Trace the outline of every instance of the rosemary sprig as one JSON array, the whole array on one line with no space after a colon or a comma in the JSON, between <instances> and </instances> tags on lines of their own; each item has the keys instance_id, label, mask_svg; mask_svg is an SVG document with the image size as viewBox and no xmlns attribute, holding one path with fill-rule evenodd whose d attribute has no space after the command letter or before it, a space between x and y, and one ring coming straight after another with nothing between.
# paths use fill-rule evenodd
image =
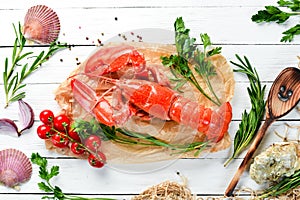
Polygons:
<instances>
[{"instance_id":1,"label":"rosemary sprig","mask_svg":"<svg viewBox=\"0 0 300 200\"><path fill-rule=\"evenodd\" d=\"M177 55L172 55L168 57L161 57L162 64L169 67L175 78L170 80L177 80L177 84L174 89L178 89L187 82L192 83L202 94L216 105L221 105L220 101L214 91L209 78L216 74L214 67L208 59L208 57L217 54L221 53L221 46L207 51L207 48L211 46L212 44L208 35L206 34L199 34L204 47L204 52L201 52L197 47L195 43L197 39L189 37L189 29L186 29L182 17L176 19L174 26L175 28L175 43L177 51ZM210 93L212 93L213 97L209 96L200 85L197 80L193 73L191 67L190 69L189 63L194 64L194 69L203 79L208 87Z\"/></svg>"},{"instance_id":2,"label":"rosemary sprig","mask_svg":"<svg viewBox=\"0 0 300 200\"><path fill-rule=\"evenodd\" d=\"M48 193L52 193L52 195L50 196L43 196L42 199L63 200L113 200L115 199L107 198L88 198L70 195L64 194L61 188L57 186L53 186L50 181L55 177L59 175L59 166L52 166L49 171L48 166L48 162L46 158L40 156L39 153L32 153L31 158L32 163L38 165L39 167L39 177L45 181L38 183L39 189L43 191Z\"/></svg>"},{"instance_id":3,"label":"rosemary sprig","mask_svg":"<svg viewBox=\"0 0 300 200\"><path fill-rule=\"evenodd\" d=\"M136 143L141 145L158 146L163 147L176 151L176 153L183 153L191 151L196 151L194 155L195 157L199 155L199 154L208 144L208 142L195 142L187 144L173 144L167 143L161 140L149 135L145 135L137 132L129 131L125 129L118 128L115 130L124 135L141 140L141 141L145 141L147 143L140 142Z\"/></svg>"},{"instance_id":4,"label":"rosemary sprig","mask_svg":"<svg viewBox=\"0 0 300 200\"><path fill-rule=\"evenodd\" d=\"M252 107L249 113L247 113L246 109L242 115L242 119L237 132L234 139L234 150L233 154L226 162L223 166L226 166L238 155L245 149L252 140L256 134L259 128L265 112L265 102L264 97L266 85L262 86L259 77L255 69L251 65L247 57L244 57L244 62L237 54L236 57L239 60L240 64L231 61L231 63L240 68L233 71L238 72L248 75L247 76L250 82L250 88L248 87L247 89L251 102Z\"/></svg>"},{"instance_id":5,"label":"rosemary sprig","mask_svg":"<svg viewBox=\"0 0 300 200\"><path fill-rule=\"evenodd\" d=\"M65 44L63 45L55 43L56 42L51 43L47 52L43 51L37 55L33 55L33 52L29 52L23 53L24 47L25 47L26 39L22 33L20 22L17 28L13 23L13 26L16 37L14 44L10 68L9 65L9 60L7 57L5 60L5 66L3 74L3 78L5 95L6 107L11 103L19 100L25 98L25 92L20 90L26 86L23 82L26 78L40 67L44 63L49 60L50 57L59 50L63 49L67 47ZM23 65L20 62L26 59L29 60L34 60L30 63L31 64L27 63ZM18 66L22 66L22 70L17 70Z\"/></svg>"},{"instance_id":6,"label":"rosemary sprig","mask_svg":"<svg viewBox=\"0 0 300 200\"><path fill-rule=\"evenodd\" d=\"M122 128L118 128L112 127L102 124L98 122L94 119L87 121L79 119L73 123L73 127L78 134L79 134L81 138L85 139L91 134L95 134L101 137L101 139L106 141L109 140L119 143L124 144L136 145L147 146L164 147L174 151L174 153L183 153L193 151L195 151L194 156L198 156L200 152L208 146L209 142L196 142L185 144L171 144L159 139L154 137L150 135L132 131Z\"/></svg>"},{"instance_id":7,"label":"rosemary sprig","mask_svg":"<svg viewBox=\"0 0 300 200\"><path fill-rule=\"evenodd\" d=\"M284 177L281 181L271 186L263 191L257 198L258 199L264 199L268 197L273 197L278 196L284 194L290 190L291 190L300 186L300 170L296 170L295 173L288 177Z\"/></svg>"},{"instance_id":8,"label":"rosemary sprig","mask_svg":"<svg viewBox=\"0 0 300 200\"><path fill-rule=\"evenodd\" d=\"M278 6L274 6L270 5L271 6L265 6L265 10L260 10L254 15L251 18L253 22L261 23L262 22L274 22L278 24L281 24L287 21L290 17L300 15L300 1L298 0L280 0L277 2ZM300 24L298 24L281 33L284 35L281 39L281 42L290 42L295 38L293 37L300 34ZM279 7L285 7L291 10L290 12L286 12L280 9Z\"/></svg>"}]
</instances>

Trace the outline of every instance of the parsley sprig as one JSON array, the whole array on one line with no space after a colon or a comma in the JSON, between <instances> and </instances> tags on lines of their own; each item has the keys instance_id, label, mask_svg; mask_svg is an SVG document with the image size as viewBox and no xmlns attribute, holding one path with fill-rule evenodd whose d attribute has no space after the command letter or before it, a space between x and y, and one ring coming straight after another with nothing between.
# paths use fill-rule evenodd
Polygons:
<instances>
[{"instance_id":1,"label":"parsley sprig","mask_svg":"<svg viewBox=\"0 0 300 200\"><path fill-rule=\"evenodd\" d=\"M110 140L118 143L125 144L146 146L163 147L170 150L174 151L174 154L184 153L187 152L194 151L194 157L198 156L209 144L208 142L195 142L184 144L174 144L168 143L155 137L150 135L128 130L123 128L115 128L113 125L112 127L102 124L98 122L94 119L87 121L81 119L77 119L72 126L79 135L83 139L87 138L90 134L95 134L101 137L102 140L106 141Z\"/></svg>"},{"instance_id":2,"label":"parsley sprig","mask_svg":"<svg viewBox=\"0 0 300 200\"><path fill-rule=\"evenodd\" d=\"M257 72L251 65L247 57L244 57L244 62L237 54L236 57L240 63L236 63L231 61L231 63L240 68L233 71L238 72L245 74L248 78L251 86L247 88L248 93L250 98L252 107L249 113L245 110L242 115L242 119L237 132L234 139L234 150L233 154L227 161L224 165L226 166L238 155L244 150L253 139L257 132L259 128L265 112L265 102L264 98L266 85L262 86Z\"/></svg>"},{"instance_id":3,"label":"parsley sprig","mask_svg":"<svg viewBox=\"0 0 300 200\"><path fill-rule=\"evenodd\" d=\"M277 2L278 6L274 6L270 5L271 6L265 6L265 10L259 10L256 14L252 16L251 20L258 23L265 22L274 22L280 24L281 24L287 21L290 17L300 15L300 1L298 0L280 0ZM300 24L298 24L281 33L284 35L281 39L281 42L290 42L295 38L293 37L300 34ZM279 7L284 7L290 10L290 12L286 12L280 9Z\"/></svg>"},{"instance_id":4,"label":"parsley sprig","mask_svg":"<svg viewBox=\"0 0 300 200\"><path fill-rule=\"evenodd\" d=\"M64 194L60 187L56 186L53 186L50 181L55 177L59 175L59 166L52 166L49 170L48 167L48 162L46 158L40 156L39 153L32 153L31 158L31 162L39 166L39 177L45 181L38 183L39 189L43 191L48 193L52 193L52 196L43 196L42 199L63 200L113 200L115 199L107 198L88 198L70 195Z\"/></svg>"},{"instance_id":5,"label":"parsley sprig","mask_svg":"<svg viewBox=\"0 0 300 200\"><path fill-rule=\"evenodd\" d=\"M5 65L3 74L3 78L5 95L6 107L11 103L19 100L25 98L25 92L20 90L26 86L23 82L26 78L40 67L44 63L49 60L49 58L59 50L63 49L67 47L66 45L58 44L54 42L50 44L49 48L46 52L42 51L37 55L33 55L33 52L29 52L23 53L24 48L26 43L26 39L22 33L21 24L19 23L17 28L13 23L14 32L16 36L13 48L13 54L12 52L11 63L9 67L9 61L8 56L5 60ZM32 63L21 64L22 60L32 60ZM23 66L20 70L16 70L19 66Z\"/></svg>"},{"instance_id":6,"label":"parsley sprig","mask_svg":"<svg viewBox=\"0 0 300 200\"><path fill-rule=\"evenodd\" d=\"M174 89L178 90L187 82L192 83L204 96L217 105L222 105L219 99L215 93L212 86L210 82L210 77L216 75L214 67L208 59L208 57L216 54L220 54L221 50L221 47L214 48L210 50L207 49L212 45L210 38L207 34L199 34L204 47L204 52L200 51L195 43L197 38L191 38L189 35L189 29L186 29L182 17L177 18L174 24L175 30L175 43L177 51L177 55L172 55L168 57L161 57L162 64L168 67L170 67L171 71L175 78L171 79L172 80L178 82ZM213 96L212 98L201 86L197 80L190 67L190 63L194 66L194 70L202 77L208 87L209 91Z\"/></svg>"}]
</instances>

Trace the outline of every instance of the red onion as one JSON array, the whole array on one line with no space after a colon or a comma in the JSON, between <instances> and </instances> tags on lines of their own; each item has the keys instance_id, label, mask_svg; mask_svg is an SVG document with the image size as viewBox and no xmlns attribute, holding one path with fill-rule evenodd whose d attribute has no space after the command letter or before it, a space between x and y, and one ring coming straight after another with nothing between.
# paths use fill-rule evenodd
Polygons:
<instances>
[{"instance_id":1,"label":"red onion","mask_svg":"<svg viewBox=\"0 0 300 200\"><path fill-rule=\"evenodd\" d=\"M20 131L18 132L18 136L20 136L23 131L27 129L29 129L33 126L34 122L34 114L33 110L29 104L25 102L22 99L18 101L19 105L19 114L20 122L22 125L22 127Z\"/></svg>"},{"instance_id":2,"label":"red onion","mask_svg":"<svg viewBox=\"0 0 300 200\"><path fill-rule=\"evenodd\" d=\"M18 128L14 121L13 121L9 119L3 118L1 119L0 120L0 130L1 132L12 133L17 133L18 135Z\"/></svg>"},{"instance_id":3,"label":"red onion","mask_svg":"<svg viewBox=\"0 0 300 200\"><path fill-rule=\"evenodd\" d=\"M22 127L20 130L14 121L10 119L4 118L0 119L0 131L3 132L16 134L15 133L20 137L23 131L32 127L34 123L34 114L33 110L30 105L22 100L19 100L19 118L21 125L22 123Z\"/></svg>"}]
</instances>

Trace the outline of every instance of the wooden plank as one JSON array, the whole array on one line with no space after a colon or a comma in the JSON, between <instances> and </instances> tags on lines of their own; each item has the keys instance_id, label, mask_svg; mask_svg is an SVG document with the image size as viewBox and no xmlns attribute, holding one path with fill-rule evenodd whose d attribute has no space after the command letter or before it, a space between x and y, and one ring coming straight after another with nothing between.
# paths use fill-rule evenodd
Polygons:
<instances>
[{"instance_id":1,"label":"wooden plank","mask_svg":"<svg viewBox=\"0 0 300 200\"><path fill-rule=\"evenodd\" d=\"M144 190L148 187L167 180L182 182L181 178L178 176L178 172L183 176L187 178L189 186L192 192L200 195L213 195L222 194L229 181L240 163L241 159L234 160L227 169L222 166L230 152L228 150L212 154L205 154L201 159L181 159L173 162L151 163L139 165L108 165L102 169L95 169L90 167L86 161L69 158L64 158L62 156L52 152L48 152L44 149L41 141L31 133L26 133L21 138L13 139L7 136L3 137L0 143L1 148L5 149L14 146L30 156L32 152L38 152L43 156L47 156L49 161L50 166L56 165L60 166L60 174L57 178L53 179L53 183L59 186L67 193L85 194L98 195L96 194L107 195L112 194L116 195L123 194L136 194ZM37 183L41 180L38 176L38 169L34 165L32 179L27 183L22 185L21 189L21 193L26 195L37 192ZM259 189L260 187L250 179L247 172L245 172L238 187L249 187L253 189ZM275 141L278 141L271 132L265 138L262 145L257 151L259 152ZM0 187L0 193L10 194L14 194L16 190ZM282 122L278 122L269 130L271 131L278 126L282 126ZM87 187L82 187L82 183L92 183ZM80 173L78 173L79 167L80 165ZM17 145L21 142L22 146ZM215 180L213 181L205 181L207 180Z\"/></svg>"},{"instance_id":2,"label":"wooden plank","mask_svg":"<svg viewBox=\"0 0 300 200\"><path fill-rule=\"evenodd\" d=\"M100 8L91 9L75 8L61 8L55 9L60 17L61 15L61 30L60 41L65 41L71 44L91 44L99 39L103 41L117 34L138 29L149 28L158 28L173 31L173 24L176 18L182 16L188 28L193 27L191 33L191 37L198 37L200 33L208 33L214 42L220 44L280 44L281 33L288 27L293 25L293 20L283 26L272 24L264 24L260 25L251 21L251 16L260 9L256 7L194 7L188 8L123 8L125 9L107 8L104 9ZM1 21L0 24L4 31L0 40L0 45L11 45L14 40L14 35L11 23L23 22L26 10L0 10L0 16L5 16L11 21ZM297 39L291 44L300 44Z\"/></svg>"},{"instance_id":3,"label":"wooden plank","mask_svg":"<svg viewBox=\"0 0 300 200\"><path fill-rule=\"evenodd\" d=\"M214 45L222 47L222 53L228 61L238 62L235 56L236 53L242 57L247 56L253 67L255 67L263 83L268 82L272 82L280 72L282 70L287 67L297 67L299 60L296 56L300 54L299 48L296 44L290 46L286 45L280 46L282 45ZM38 83L54 83L58 84L65 80L69 75L77 66L77 64L85 61L98 47L93 46L77 46L70 49L72 50L67 49L59 52L48 61L37 71L24 81L29 84ZM0 64L4 65L5 59L7 56L11 63L12 48L0 48ZM33 51L35 55L42 51L46 51L46 48L29 47L24 49L24 52ZM247 82L247 78L243 75L235 73L235 80L238 82ZM0 76L0 84L3 84L2 76ZM237 67L231 64L232 69ZM24 60L22 64L26 64Z\"/></svg>"},{"instance_id":4,"label":"wooden plank","mask_svg":"<svg viewBox=\"0 0 300 200\"><path fill-rule=\"evenodd\" d=\"M77 65L77 63L85 60L95 48L95 44L99 38L103 42L113 37L124 40L117 34L127 32L129 40L136 39L137 29L143 32L143 41L148 40L169 43L173 42L173 36L167 37L159 31L159 37L144 33L144 28L155 28L173 31L173 24L176 18L182 16L193 37L198 37L199 33L207 32L216 46L223 46L223 55L229 60L236 61L235 54L246 55L257 70L261 78L262 83L267 85L267 92L279 72L286 67L298 67L299 37L291 44L280 43L281 33L295 23L297 19L293 19L281 26L274 24L263 24L259 25L251 22L251 16L266 5L275 5L276 1L221 0L207 1L188 0L184 2L176 0L168 0L164 1L156 0L151 1L145 0L84 1L76 0L69 1L46 0L41 2L53 8L60 15L62 30L59 40L67 42L76 46L70 50L60 52L35 73L26 80L27 85L26 90L27 96L24 100L31 104L36 114L34 126L19 138L0 134L0 143L1 149L10 148L17 148L23 151L28 157L33 152L38 152L43 156L47 156L51 166L60 165L61 174L53 180L53 184L57 184L67 193L108 198L127 199L151 186L166 180L182 181L178 173L187 178L191 191L200 197L217 196L222 196L228 184L246 152L244 152L234 160L228 168L223 167L224 162L232 153L232 146L226 150L215 153L204 153L199 159L181 159L173 162L155 163L139 165L108 165L102 170L91 168L86 161L73 158L47 151L42 140L36 134L36 129L40 122L37 116L42 109L49 108L58 113L60 109L54 99L53 91L69 74ZM5 56L10 58L14 39L12 23L22 22L28 7L42 3L36 0L25 1L17 0L4 3L0 9L0 15L4 20L0 21L1 30L0 45L0 66L4 64ZM229 129L232 142L241 119L241 115L244 109L250 110L249 96L240 94L246 93L246 88L249 84L245 76L235 73L236 87L236 94L231 102L233 106L233 120ZM0 199L10 200L27 199L40 199L44 194L38 189L37 184L40 180L37 166L34 167L32 179L27 183L22 185L20 192L0 186ZM283 140L274 134L275 129L283 136L285 132L285 123L298 126L300 121L299 112L295 109L288 115L272 125L257 151L257 154L271 144ZM4 110L4 104L3 81L0 75L0 118L5 117L13 119L18 123L17 102ZM237 188L248 187L255 189L262 188L250 179L249 174L245 171ZM38 47L27 47L26 50L31 50L35 52L45 49ZM288 134L292 139L296 137L297 129ZM132 29L136 35L130 37Z\"/></svg>"},{"instance_id":5,"label":"wooden plank","mask_svg":"<svg viewBox=\"0 0 300 200\"><path fill-rule=\"evenodd\" d=\"M239 1L229 0L224 1L222 0L207 1L203 0L187 0L183 2L175 0L167 0L163 1L155 0L150 1L144 0L134 1L136 0L129 0L125 2L121 0L108 1L102 0L92 0L85 2L78 0L67 0L62 2L57 0L46 0L42 3L53 8L83 8L87 9L100 8L119 8L136 7L140 8L149 7L151 8L156 7L163 7L161 8L170 7L248 7L259 6L261 7L265 5L272 5L276 3L272 0L267 0L263 2L259 1L253 1L243 0ZM36 5L41 4L39 0L28 0L25 2L21 0L17 0L13 2L8 2L2 5L1 9L23 9L32 6Z\"/></svg>"},{"instance_id":6,"label":"wooden plank","mask_svg":"<svg viewBox=\"0 0 300 200\"><path fill-rule=\"evenodd\" d=\"M34 109L38 113L44 109L49 108L57 111L58 113L59 108L56 101L54 99L54 92L58 86L57 84L31 84L26 86L26 88L22 91L25 91L27 96L24 100L30 104ZM233 108L233 120L241 120L241 115L245 109L248 110L251 108L250 100L248 95L239 96L235 95L231 101ZM18 108L18 104L14 103L6 109L0 113L0 117L9 117L15 120L19 119L16 111ZM249 85L246 83L242 83L238 82L236 85L235 94L241 94L246 93L246 89ZM295 109L295 111L283 118L285 119L297 119L298 114ZM2 98L0 102L0 109L4 108L4 91L0 89L0 94ZM266 91L268 92L271 85L269 82L267 85ZM38 119L38 116L35 117ZM267 97L267 93L265 97Z\"/></svg>"},{"instance_id":7,"label":"wooden plank","mask_svg":"<svg viewBox=\"0 0 300 200\"><path fill-rule=\"evenodd\" d=\"M41 200L43 196L47 196L47 194L26 194L19 192L20 193L8 194L0 194L0 199L11 200ZM92 198L105 198L118 199L123 200L128 199L128 200L132 197L129 195L92 195L80 194L81 197ZM73 195L78 195L76 194L70 194Z\"/></svg>"},{"instance_id":8,"label":"wooden plank","mask_svg":"<svg viewBox=\"0 0 300 200\"><path fill-rule=\"evenodd\" d=\"M24 131L23 135L19 139L16 135L0 132L1 139L3 138L0 142L1 149L12 148L17 148L22 150L29 158L33 152L38 152L43 155L47 157L56 158L56 157L65 158L65 155L54 153L56 152L49 151L45 148L44 141L37 136L36 131L37 127L42 123L37 120L34 125L31 129ZM258 152L269 146L271 144L277 141L281 141L283 140L274 134L276 130L281 136L285 136L286 127L285 124L287 123L292 126L296 126L299 124L299 120L297 121L280 121L276 122L269 128L264 140ZM235 134L238 129L239 121L234 121L230 123L229 131L231 142L231 147L225 150L218 152L214 153L210 153L204 152L200 157L200 159L223 159L223 161L231 155L233 148L233 142ZM290 133L287 138L294 139L297 137L297 129L290 129ZM243 158L245 152L238 156L239 159ZM69 157L71 159L75 159L70 157Z\"/></svg>"},{"instance_id":9,"label":"wooden plank","mask_svg":"<svg viewBox=\"0 0 300 200\"><path fill-rule=\"evenodd\" d=\"M198 160L192 159L182 160L178 160L167 166L159 166L163 168L156 170L158 165L154 166L152 171L148 171L135 173L136 166L125 166L122 168L115 169L109 166L102 169L94 169L89 166L83 160L76 160L48 159L50 166L56 165L60 166L60 175L51 182L55 185L58 185L66 193L78 193L94 195L100 194L105 195L112 194L116 195L121 194L136 194L151 186L167 180L181 182L182 180L178 173L187 178L189 186L192 192L201 195L211 195L222 194L225 188L239 163L237 162L232 163L231 169L225 169L223 166L224 159L210 159ZM41 181L38 175L38 168L34 166L31 180L26 184L21 185L21 193L33 193L37 192L37 183ZM242 184L246 180L245 185L254 189L259 187L245 175ZM2 187L0 187L0 193L15 193L15 190ZM89 184L89 187L82 187L82 183ZM214 181L207 181L203 184L204 180L216 180ZM147 166L150 170L152 166ZM81 166L79 172L78 166Z\"/></svg>"}]
</instances>

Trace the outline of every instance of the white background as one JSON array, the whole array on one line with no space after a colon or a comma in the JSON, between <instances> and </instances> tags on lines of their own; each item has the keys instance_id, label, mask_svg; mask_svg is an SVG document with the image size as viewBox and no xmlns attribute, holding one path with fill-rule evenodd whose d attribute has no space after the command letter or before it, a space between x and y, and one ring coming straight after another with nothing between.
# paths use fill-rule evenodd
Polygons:
<instances>
[{"instance_id":1,"label":"white background","mask_svg":"<svg viewBox=\"0 0 300 200\"><path fill-rule=\"evenodd\" d=\"M232 152L232 146L227 150L212 154L205 155L198 159L185 159L179 160L162 169L146 173L123 173L108 166L101 169L91 168L86 161L63 156L46 150L43 142L36 134L36 129L39 124L38 114L44 109L49 109L59 113L59 107L55 101L53 92L77 65L77 57L80 63L85 60L95 48L96 39L104 41L120 33L136 29L149 28L160 28L172 31L174 22L177 17L182 16L193 37L198 37L200 33L208 33L215 45L223 47L222 54L229 60L236 61L235 54L246 55L257 70L263 84L267 84L267 92L278 74L286 67L297 67L299 51L300 37L296 37L293 43L280 43L281 33L293 24L296 20L282 25L272 24L256 24L251 21L251 16L266 5L276 5L276 1L243 0L187 1L172 0L162 1L155 0L151 1L144 0L86 1L75 0L69 1L31 1L15 0L1 5L0 14L1 18L0 23L0 72L3 72L5 57L11 57L14 38L12 23L23 22L27 9L34 5L44 4L54 9L60 18L61 24L61 32L59 40L76 46L71 49L60 52L53 57L36 72L26 80L27 85L25 89L27 95L24 100L32 106L36 114L34 126L20 138L8 136L0 132L0 149L15 148L22 150L29 158L32 152L38 152L49 159L50 165L59 165L61 174L53 180L53 184L60 186L64 192L83 196L104 197L127 199L153 185L167 180L182 181L176 172L186 177L191 191L199 196L223 196L225 190L245 154L232 162L228 167L224 169L223 164ZM233 109L233 119L229 131L232 139L237 129L243 110L251 108L250 102L246 90L248 83L246 76L235 74L236 85L234 97L231 102ZM0 186L0 199L39 199L45 194L38 189L37 183L41 180L38 176L38 168L34 166L31 180L21 186L20 192ZM299 112L295 110L271 126L258 151L264 148L275 141L281 141L278 137L274 135L274 129L281 129L286 122L292 125L299 125ZM9 118L18 121L18 107L16 102L4 110L4 89L0 88L0 118ZM253 189L261 188L251 179L246 171L236 188L249 187ZM27 47L27 51L41 51L42 47ZM1 75L0 82L0 87L4 86ZM134 166L123 166L132 170Z\"/></svg>"}]
</instances>

